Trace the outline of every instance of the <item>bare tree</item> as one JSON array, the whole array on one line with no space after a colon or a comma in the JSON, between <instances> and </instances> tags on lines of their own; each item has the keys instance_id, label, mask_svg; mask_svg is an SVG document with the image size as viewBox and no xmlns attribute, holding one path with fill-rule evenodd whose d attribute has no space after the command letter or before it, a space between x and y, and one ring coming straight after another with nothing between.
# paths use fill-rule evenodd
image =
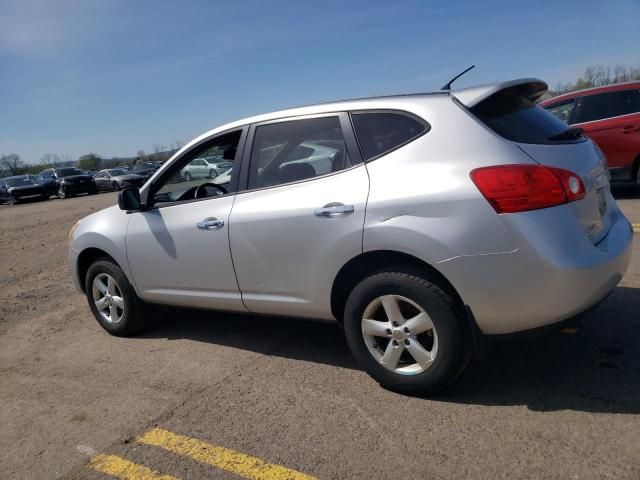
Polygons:
<instances>
[{"instance_id":1,"label":"bare tree","mask_svg":"<svg viewBox=\"0 0 640 480\"><path fill-rule=\"evenodd\" d=\"M72 165L74 161L73 157L69 154L67 153L63 153L58 156L64 166L70 166Z\"/></svg>"},{"instance_id":2,"label":"bare tree","mask_svg":"<svg viewBox=\"0 0 640 480\"><path fill-rule=\"evenodd\" d=\"M46 153L42 156L40 160L40 164L44 167L51 168L55 168L59 167L62 163L61 157L57 154Z\"/></svg>"},{"instance_id":3,"label":"bare tree","mask_svg":"<svg viewBox=\"0 0 640 480\"><path fill-rule=\"evenodd\" d=\"M18 154L12 153L13 154L4 155L0 156L0 164L3 168L3 169L8 171L10 175L15 175L19 174L24 165L24 163Z\"/></svg>"},{"instance_id":4,"label":"bare tree","mask_svg":"<svg viewBox=\"0 0 640 480\"><path fill-rule=\"evenodd\" d=\"M138 161L144 161L146 158L146 153L143 151L145 150L138 150L137 154L136 155Z\"/></svg>"}]
</instances>

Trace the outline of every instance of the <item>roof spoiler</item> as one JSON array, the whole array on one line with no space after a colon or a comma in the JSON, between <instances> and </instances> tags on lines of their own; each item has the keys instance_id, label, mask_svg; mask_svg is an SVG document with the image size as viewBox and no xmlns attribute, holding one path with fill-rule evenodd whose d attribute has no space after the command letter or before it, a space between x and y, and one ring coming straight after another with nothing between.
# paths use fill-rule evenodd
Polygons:
<instances>
[{"instance_id":1,"label":"roof spoiler","mask_svg":"<svg viewBox=\"0 0 640 480\"><path fill-rule=\"evenodd\" d=\"M548 86L544 81L533 78L523 78L499 83L468 88L452 91L451 94L464 105L469 108L472 108L488 98L500 92L518 94L532 101L539 99L547 90Z\"/></svg>"}]
</instances>

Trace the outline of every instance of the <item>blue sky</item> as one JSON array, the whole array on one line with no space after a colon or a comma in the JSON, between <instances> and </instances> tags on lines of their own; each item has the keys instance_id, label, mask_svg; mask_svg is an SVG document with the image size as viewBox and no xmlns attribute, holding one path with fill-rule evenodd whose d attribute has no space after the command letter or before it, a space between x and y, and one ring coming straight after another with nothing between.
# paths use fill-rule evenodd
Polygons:
<instances>
[{"instance_id":1,"label":"blue sky","mask_svg":"<svg viewBox=\"0 0 640 480\"><path fill-rule=\"evenodd\" d=\"M0 154L17 152L27 162L36 163L44 153L70 154L73 158L91 151L107 157L134 155L139 148L149 152L155 142L166 145L176 140L187 140L222 123L258 113L314 102L370 95L434 90L472 63L478 67L457 82L458 87L532 75L544 79L552 86L577 79L588 65L625 63L640 66L640 0L576 1L423 1L413 0L373 1L259 1L27 0L0 0Z\"/></svg>"}]
</instances>

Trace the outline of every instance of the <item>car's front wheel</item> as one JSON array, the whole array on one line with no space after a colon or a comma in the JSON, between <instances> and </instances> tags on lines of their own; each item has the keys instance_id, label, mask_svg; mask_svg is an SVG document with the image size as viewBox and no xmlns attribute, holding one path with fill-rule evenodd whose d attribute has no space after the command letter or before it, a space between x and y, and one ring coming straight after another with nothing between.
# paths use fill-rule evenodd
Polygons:
<instances>
[{"instance_id":1,"label":"car's front wheel","mask_svg":"<svg viewBox=\"0 0 640 480\"><path fill-rule=\"evenodd\" d=\"M192 180L192 176L189 172L185 172L184 175L184 180L188 182Z\"/></svg>"},{"instance_id":2,"label":"car's front wheel","mask_svg":"<svg viewBox=\"0 0 640 480\"><path fill-rule=\"evenodd\" d=\"M427 276L399 268L374 274L361 281L349 295L345 309L344 324L347 340L353 354L363 368L385 388L408 394L427 394L435 392L447 386L456 379L466 365L470 356L463 335L464 321L463 310L454 297Z\"/></svg>"},{"instance_id":3,"label":"car's front wheel","mask_svg":"<svg viewBox=\"0 0 640 480\"><path fill-rule=\"evenodd\" d=\"M139 331L144 325L144 318L145 314L142 301L138 298L121 268L110 260L102 259L95 262L89 267L85 280L85 292L91 310L99 324L110 334L118 336L129 336Z\"/></svg>"},{"instance_id":4,"label":"car's front wheel","mask_svg":"<svg viewBox=\"0 0 640 480\"><path fill-rule=\"evenodd\" d=\"M210 169L209 172L209 178L212 179L216 178L217 176L218 175L216 170L214 169Z\"/></svg>"},{"instance_id":5,"label":"car's front wheel","mask_svg":"<svg viewBox=\"0 0 640 480\"><path fill-rule=\"evenodd\" d=\"M58 189L57 195L60 199L64 199L68 197L69 196L65 190L61 185Z\"/></svg>"}]
</instances>

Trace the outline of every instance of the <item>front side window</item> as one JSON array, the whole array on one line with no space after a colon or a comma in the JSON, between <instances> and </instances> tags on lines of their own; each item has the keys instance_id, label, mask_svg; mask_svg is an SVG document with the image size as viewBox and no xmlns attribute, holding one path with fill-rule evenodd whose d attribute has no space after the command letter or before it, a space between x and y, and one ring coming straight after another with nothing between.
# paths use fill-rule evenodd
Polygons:
<instances>
[{"instance_id":1,"label":"front side window","mask_svg":"<svg viewBox=\"0 0 640 480\"><path fill-rule=\"evenodd\" d=\"M640 112L640 93L636 90L625 90L591 95L583 97L580 102L580 109L578 122L586 122L599 120L624 115Z\"/></svg>"},{"instance_id":2,"label":"front side window","mask_svg":"<svg viewBox=\"0 0 640 480\"><path fill-rule=\"evenodd\" d=\"M351 114L352 120L358 142L363 155L366 161L376 158L397 148L415 139L427 131L427 125L406 114L387 112L364 112Z\"/></svg>"},{"instance_id":3,"label":"front side window","mask_svg":"<svg viewBox=\"0 0 640 480\"><path fill-rule=\"evenodd\" d=\"M249 188L261 188L313 178L342 170L350 166L350 162L345 141L338 116L287 121L263 125L256 127L251 154Z\"/></svg>"},{"instance_id":4,"label":"front side window","mask_svg":"<svg viewBox=\"0 0 640 480\"><path fill-rule=\"evenodd\" d=\"M232 175L235 171L234 165L239 142L241 137L240 130L210 140L188 152L169 168L168 175L163 180L153 195L153 205L159 205L219 196L235 191L231 186ZM207 175L198 176L189 170L195 160L208 156L219 156L232 165L224 174L212 178Z\"/></svg>"},{"instance_id":5,"label":"front side window","mask_svg":"<svg viewBox=\"0 0 640 480\"><path fill-rule=\"evenodd\" d=\"M557 118L563 121L568 124L569 123L574 106L574 100L569 101L558 104L546 107L544 107L546 110Z\"/></svg>"}]
</instances>

